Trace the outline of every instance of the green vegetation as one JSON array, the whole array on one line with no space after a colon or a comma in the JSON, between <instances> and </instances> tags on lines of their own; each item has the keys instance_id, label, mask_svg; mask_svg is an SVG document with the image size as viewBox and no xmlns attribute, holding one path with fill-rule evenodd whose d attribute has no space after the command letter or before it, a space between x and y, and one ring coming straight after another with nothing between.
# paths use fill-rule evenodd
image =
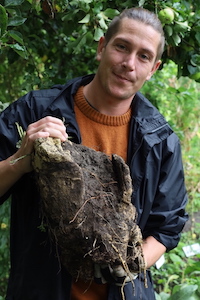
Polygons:
<instances>
[{"instance_id":1,"label":"green vegetation","mask_svg":"<svg viewBox=\"0 0 200 300\"><path fill-rule=\"evenodd\" d=\"M187 187L189 196L189 201L187 209L193 221L193 213L200 211L200 164L199 160L200 138L200 125L199 121L200 95L200 2L191 0L185 1L128 0L124 1L118 0L114 1L108 0L97 1L93 0L47 0L0 0L0 110L4 109L8 104L32 89L45 88L58 83L64 83L71 78L95 71L96 67L95 54L98 39L105 31L111 19L125 7L142 6L157 13L163 23L167 40L161 70L143 87L142 91L157 108L161 111L181 140ZM189 245L200 242L200 226L192 222L191 230L183 235L178 247L165 255L166 262L160 270L153 269L153 274L157 296L157 300L195 300L200 299L200 264L198 255L186 259L182 249L183 245ZM0 208L0 300L4 299L9 271L9 218L10 202L6 201Z\"/></svg>"},{"instance_id":2,"label":"green vegetation","mask_svg":"<svg viewBox=\"0 0 200 300\"><path fill-rule=\"evenodd\" d=\"M163 58L163 63L168 63L170 59L178 66L177 71L177 77L184 76L200 81L199 75L200 73L200 2L190 0L186 1L172 0L174 1L139 0L128 0L124 1L118 0L113 1L107 0L98 1L94 0L73 0L69 1L65 0L4 0L0 0L0 88L1 102L10 102L32 89L47 87L53 84L66 82L66 80L84 73L94 72L96 67L95 56L97 42L99 38L105 31L111 19L123 9L133 6L142 6L155 12L160 15L163 23L167 41ZM166 16L171 18L163 18L163 11Z\"/></svg>"},{"instance_id":3,"label":"green vegetation","mask_svg":"<svg viewBox=\"0 0 200 300\"><path fill-rule=\"evenodd\" d=\"M165 255L165 264L158 271L156 268L152 271L155 282L155 287L157 295L157 300L173 300L177 299L186 300L200 300L200 255L193 256L186 258L182 248L186 245L198 242L197 241L196 238L192 237L190 233L184 233L180 242L177 248L171 251ZM199 237L200 230L196 228Z\"/></svg>"}]
</instances>

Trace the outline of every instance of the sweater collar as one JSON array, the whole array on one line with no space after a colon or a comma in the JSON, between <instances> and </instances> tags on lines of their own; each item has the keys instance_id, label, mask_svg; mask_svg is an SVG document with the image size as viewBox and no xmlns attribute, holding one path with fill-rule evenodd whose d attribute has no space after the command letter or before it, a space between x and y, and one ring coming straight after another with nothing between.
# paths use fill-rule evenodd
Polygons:
<instances>
[{"instance_id":1,"label":"sweater collar","mask_svg":"<svg viewBox=\"0 0 200 300\"><path fill-rule=\"evenodd\" d=\"M75 99L75 103L84 115L90 119L98 123L109 126L119 126L124 125L130 122L131 116L131 107L125 114L118 116L112 116L103 114L99 112L90 105L85 98L83 92L83 86L80 86L74 98Z\"/></svg>"}]
</instances>

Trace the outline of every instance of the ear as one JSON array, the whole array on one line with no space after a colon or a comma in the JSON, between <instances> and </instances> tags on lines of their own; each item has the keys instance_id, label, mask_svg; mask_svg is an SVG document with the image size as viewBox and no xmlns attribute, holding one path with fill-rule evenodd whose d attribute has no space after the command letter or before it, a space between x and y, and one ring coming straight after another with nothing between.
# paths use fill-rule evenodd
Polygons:
<instances>
[{"instance_id":1,"label":"ear","mask_svg":"<svg viewBox=\"0 0 200 300\"><path fill-rule=\"evenodd\" d=\"M160 60L156 62L155 63L151 71L147 77L146 80L149 80L155 72L156 72L160 65L161 64L161 60Z\"/></svg>"},{"instance_id":2,"label":"ear","mask_svg":"<svg viewBox=\"0 0 200 300\"><path fill-rule=\"evenodd\" d=\"M101 59L102 53L105 47L105 43L106 45L105 41L105 37L103 36L102 36L99 41L98 43L97 52L96 58L99 62Z\"/></svg>"}]
</instances>

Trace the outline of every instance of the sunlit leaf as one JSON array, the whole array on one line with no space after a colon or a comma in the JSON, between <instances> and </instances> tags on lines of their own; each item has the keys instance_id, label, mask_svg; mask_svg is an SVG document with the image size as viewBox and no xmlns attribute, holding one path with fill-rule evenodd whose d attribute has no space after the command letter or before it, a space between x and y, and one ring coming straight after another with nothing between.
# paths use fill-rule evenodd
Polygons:
<instances>
[{"instance_id":1,"label":"sunlit leaf","mask_svg":"<svg viewBox=\"0 0 200 300\"><path fill-rule=\"evenodd\" d=\"M96 28L95 30L94 39L95 41L99 41L100 38L104 35L104 31L100 28Z\"/></svg>"},{"instance_id":2,"label":"sunlit leaf","mask_svg":"<svg viewBox=\"0 0 200 300\"><path fill-rule=\"evenodd\" d=\"M112 19L119 14L119 11L115 9L108 8L103 12L105 16L111 19Z\"/></svg>"},{"instance_id":3,"label":"sunlit leaf","mask_svg":"<svg viewBox=\"0 0 200 300\"><path fill-rule=\"evenodd\" d=\"M83 19L78 22L80 23L88 23L90 20L90 14L87 14Z\"/></svg>"},{"instance_id":4,"label":"sunlit leaf","mask_svg":"<svg viewBox=\"0 0 200 300\"><path fill-rule=\"evenodd\" d=\"M26 49L25 47L20 45L17 43L15 44L9 44L9 47L13 49L17 54L26 59L27 59L27 54Z\"/></svg>"},{"instance_id":5,"label":"sunlit leaf","mask_svg":"<svg viewBox=\"0 0 200 300\"><path fill-rule=\"evenodd\" d=\"M144 5L146 1L144 0L140 0L138 5L139 7Z\"/></svg>"}]
</instances>

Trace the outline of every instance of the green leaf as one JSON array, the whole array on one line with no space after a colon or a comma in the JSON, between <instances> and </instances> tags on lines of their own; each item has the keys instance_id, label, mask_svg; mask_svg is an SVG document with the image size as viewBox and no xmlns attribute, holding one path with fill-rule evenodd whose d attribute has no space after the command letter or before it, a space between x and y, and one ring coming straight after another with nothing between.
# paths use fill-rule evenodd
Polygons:
<instances>
[{"instance_id":1,"label":"green leaf","mask_svg":"<svg viewBox=\"0 0 200 300\"><path fill-rule=\"evenodd\" d=\"M181 258L179 258L181 257L173 253L170 253L169 256L172 261L172 262L176 263L180 263L181 264L183 262Z\"/></svg>"},{"instance_id":2,"label":"green leaf","mask_svg":"<svg viewBox=\"0 0 200 300\"><path fill-rule=\"evenodd\" d=\"M195 74L197 71L197 67L195 67L191 65L187 65L188 70L191 75Z\"/></svg>"},{"instance_id":3,"label":"green leaf","mask_svg":"<svg viewBox=\"0 0 200 300\"><path fill-rule=\"evenodd\" d=\"M200 277L200 271L195 271L191 273L190 272L190 277L191 277L195 278Z\"/></svg>"},{"instance_id":4,"label":"green leaf","mask_svg":"<svg viewBox=\"0 0 200 300\"><path fill-rule=\"evenodd\" d=\"M27 59L27 54L26 49L25 47L20 45L17 43L15 44L9 44L8 46L13 49L16 53L25 59Z\"/></svg>"},{"instance_id":5,"label":"green leaf","mask_svg":"<svg viewBox=\"0 0 200 300\"><path fill-rule=\"evenodd\" d=\"M104 18L100 18L99 23L99 24L101 28L106 30L108 27L105 22Z\"/></svg>"},{"instance_id":6,"label":"green leaf","mask_svg":"<svg viewBox=\"0 0 200 300\"><path fill-rule=\"evenodd\" d=\"M157 293L156 298L156 300L168 300L170 297L170 295L164 292L162 292L158 295Z\"/></svg>"},{"instance_id":7,"label":"green leaf","mask_svg":"<svg viewBox=\"0 0 200 300\"><path fill-rule=\"evenodd\" d=\"M76 46L74 48L73 53L77 54L80 53L80 52L82 48L86 43L86 35L84 35L76 41Z\"/></svg>"},{"instance_id":8,"label":"green leaf","mask_svg":"<svg viewBox=\"0 0 200 300\"><path fill-rule=\"evenodd\" d=\"M175 94L177 90L178 89L170 86L167 88L167 91L170 93L174 93Z\"/></svg>"},{"instance_id":9,"label":"green leaf","mask_svg":"<svg viewBox=\"0 0 200 300\"><path fill-rule=\"evenodd\" d=\"M8 21L8 17L5 9L1 4L0 6L0 36L4 36L3 35L5 32L7 28Z\"/></svg>"},{"instance_id":10,"label":"green leaf","mask_svg":"<svg viewBox=\"0 0 200 300\"><path fill-rule=\"evenodd\" d=\"M164 28L168 36L172 36L173 32L173 30L171 26L167 25L164 27Z\"/></svg>"},{"instance_id":11,"label":"green leaf","mask_svg":"<svg viewBox=\"0 0 200 300\"><path fill-rule=\"evenodd\" d=\"M81 2L85 4L85 3L89 4L93 2L93 0L78 0Z\"/></svg>"},{"instance_id":12,"label":"green leaf","mask_svg":"<svg viewBox=\"0 0 200 300\"><path fill-rule=\"evenodd\" d=\"M199 66L200 64L200 55L199 54L196 54L192 55L192 56L190 61L193 66Z\"/></svg>"},{"instance_id":13,"label":"green leaf","mask_svg":"<svg viewBox=\"0 0 200 300\"><path fill-rule=\"evenodd\" d=\"M170 300L195 300L196 298L196 296L194 295L197 289L198 289L198 285L185 285L181 287L179 291L178 291L170 297Z\"/></svg>"},{"instance_id":14,"label":"green leaf","mask_svg":"<svg viewBox=\"0 0 200 300\"><path fill-rule=\"evenodd\" d=\"M24 24L24 23L27 19L28 18L24 18L19 16L14 16L13 18L9 19L8 24L8 26L19 26L23 24Z\"/></svg>"},{"instance_id":15,"label":"green leaf","mask_svg":"<svg viewBox=\"0 0 200 300\"><path fill-rule=\"evenodd\" d=\"M174 275L169 276L168 281L168 283L173 281L179 278L180 277L176 274L172 274Z\"/></svg>"},{"instance_id":16,"label":"green leaf","mask_svg":"<svg viewBox=\"0 0 200 300\"><path fill-rule=\"evenodd\" d=\"M144 5L146 1L144 0L140 0L138 4L139 6L140 7Z\"/></svg>"},{"instance_id":17,"label":"green leaf","mask_svg":"<svg viewBox=\"0 0 200 300\"><path fill-rule=\"evenodd\" d=\"M195 272L196 271L200 272L200 261L194 261L192 265L187 266L187 268L185 270L185 274L189 274Z\"/></svg>"},{"instance_id":18,"label":"green leaf","mask_svg":"<svg viewBox=\"0 0 200 300\"><path fill-rule=\"evenodd\" d=\"M10 44L9 47L15 50L21 51L25 51L24 47L23 47L16 43L17 44Z\"/></svg>"},{"instance_id":19,"label":"green leaf","mask_svg":"<svg viewBox=\"0 0 200 300\"><path fill-rule=\"evenodd\" d=\"M156 300L162 300L160 296L160 295L155 292L155 296Z\"/></svg>"},{"instance_id":20,"label":"green leaf","mask_svg":"<svg viewBox=\"0 0 200 300\"><path fill-rule=\"evenodd\" d=\"M17 31L11 30L9 31L8 32L9 36L11 37L19 43L23 45L24 44L23 39L23 37L21 33Z\"/></svg>"},{"instance_id":21,"label":"green leaf","mask_svg":"<svg viewBox=\"0 0 200 300\"><path fill-rule=\"evenodd\" d=\"M115 9L108 8L103 12L106 17L112 19L116 16L119 15L119 11Z\"/></svg>"},{"instance_id":22,"label":"green leaf","mask_svg":"<svg viewBox=\"0 0 200 300\"><path fill-rule=\"evenodd\" d=\"M90 19L90 14L87 14L83 19L78 22L80 23L89 23Z\"/></svg>"},{"instance_id":23,"label":"green leaf","mask_svg":"<svg viewBox=\"0 0 200 300\"><path fill-rule=\"evenodd\" d=\"M190 26L189 26L187 21L183 22L176 21L174 27L175 31L180 32L185 32L189 30L190 28Z\"/></svg>"},{"instance_id":24,"label":"green leaf","mask_svg":"<svg viewBox=\"0 0 200 300\"><path fill-rule=\"evenodd\" d=\"M5 0L5 7L12 6L17 6L21 5L24 1L25 0Z\"/></svg>"},{"instance_id":25,"label":"green leaf","mask_svg":"<svg viewBox=\"0 0 200 300\"><path fill-rule=\"evenodd\" d=\"M95 41L99 41L99 40L104 34L103 30L102 29L98 27L98 28L95 29L94 39Z\"/></svg>"},{"instance_id":26,"label":"green leaf","mask_svg":"<svg viewBox=\"0 0 200 300\"><path fill-rule=\"evenodd\" d=\"M174 43L176 46L180 44L181 40L180 36L177 34L173 34L172 38L174 42Z\"/></svg>"}]
</instances>

